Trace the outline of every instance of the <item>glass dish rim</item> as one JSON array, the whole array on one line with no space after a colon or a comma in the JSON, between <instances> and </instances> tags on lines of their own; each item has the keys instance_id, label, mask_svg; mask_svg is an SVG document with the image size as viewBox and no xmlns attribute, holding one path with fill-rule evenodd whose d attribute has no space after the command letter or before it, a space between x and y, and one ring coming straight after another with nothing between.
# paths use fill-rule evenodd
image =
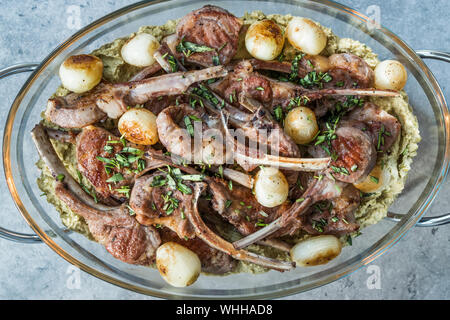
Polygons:
<instances>
[{"instance_id":1,"label":"glass dish rim","mask_svg":"<svg viewBox=\"0 0 450 320\"><path fill-rule=\"evenodd\" d=\"M18 194L13 177L10 158L11 146L10 147L12 129L17 111L23 99L34 82L59 53L76 41L103 25L133 11L156 4L168 2L172 0L158 0L154 1L142 1L119 9L89 24L63 42L50 53L39 65L26 81L17 95L8 114L3 137L3 157L4 171L8 187L15 204L22 216L38 236L53 250L67 261L95 277L126 289L160 298L196 298L205 299L204 295L199 297L188 295L170 294L131 284L101 272L87 265L75 258L56 244L46 232L42 230L29 214ZM418 55L410 47L391 31L382 26L379 30L388 36L391 40L401 47L412 60L417 68L423 73L433 91L434 97L437 101L443 116L443 120L445 144L443 158L439 175L424 202L409 219L401 223L396 231L387 242L375 249L364 258L354 262L341 271L333 273L316 282L306 285L299 285L276 292L256 293L244 296L234 296L230 298L275 298L289 295L309 290L329 283L353 272L377 258L397 242L412 227L418 222L437 195L442 184L449 170L450 150L450 117L446 101L439 85L431 72ZM315 2L327 6L365 22L369 21L369 18L355 10L335 2L326 0L311 0ZM224 298L220 296L212 298Z\"/></svg>"}]
</instances>

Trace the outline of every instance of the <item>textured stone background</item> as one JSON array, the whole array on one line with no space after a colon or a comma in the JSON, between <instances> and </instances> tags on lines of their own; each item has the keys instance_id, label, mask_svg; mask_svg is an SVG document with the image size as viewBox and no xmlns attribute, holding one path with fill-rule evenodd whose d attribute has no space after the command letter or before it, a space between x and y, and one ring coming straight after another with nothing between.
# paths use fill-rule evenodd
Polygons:
<instances>
[{"instance_id":1,"label":"textured stone background","mask_svg":"<svg viewBox=\"0 0 450 320\"><path fill-rule=\"evenodd\" d=\"M308 292L288 297L286 299L450 299L450 225L434 228L414 228L394 247L373 263L381 269L381 289L368 289L366 284L369 276L367 266L338 281ZM40 61L55 47L76 31L67 27L67 8L72 5L80 6L82 27L106 14L130 3L124 0L113 1L71 0L58 1L28 0L2 0L0 7L0 68L19 62ZM68 289L66 285L69 264L44 244L28 245L15 243L0 239L0 299L151 299L104 282L82 272L80 289ZM401 37L414 49L432 49L450 51L450 1L423 1L415 0L393 1L369 0L341 0L342 3L365 13L369 5L378 5L381 10L381 22ZM10 197L2 173L0 180L1 226L24 232L29 230L20 217ZM27 75L16 75L0 82L0 122L2 131L10 104ZM450 211L449 205L450 181L447 180L438 198L429 210L429 216ZM428 62L448 97L450 93L449 66L441 62Z\"/></svg>"}]
</instances>

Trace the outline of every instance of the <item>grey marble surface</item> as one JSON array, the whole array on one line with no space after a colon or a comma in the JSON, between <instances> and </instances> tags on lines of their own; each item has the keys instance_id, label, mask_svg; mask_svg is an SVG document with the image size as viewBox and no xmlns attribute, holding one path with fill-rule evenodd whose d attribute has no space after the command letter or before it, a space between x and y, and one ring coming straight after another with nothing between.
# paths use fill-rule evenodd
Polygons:
<instances>
[{"instance_id":1,"label":"grey marble surface","mask_svg":"<svg viewBox=\"0 0 450 320\"><path fill-rule=\"evenodd\" d=\"M340 280L308 292L291 296L285 299L450 299L450 225L433 228L414 228L390 250L371 264ZM40 61L56 46L81 27L110 12L131 3L124 0L113 1L73 0L56 1L28 0L2 0L0 6L0 68L19 62ZM153 299L109 284L82 272L80 276L79 288L68 281L71 266L44 244L25 245L0 239L0 299ZM415 49L432 49L450 51L450 0L431 1L408 0L400 1L360 0L341 0L341 2L364 13L371 4L379 6L381 14L381 23L388 26ZM30 231L17 211L9 194L2 174L0 178L0 226L24 232ZM0 80L0 120L2 132L8 110L13 98L27 76L16 75L5 80ZM450 97L450 81L448 77L450 66L440 62L427 62L435 74L447 96ZM428 215L434 215L450 211L449 205L450 181L446 181L438 199L431 206ZM380 269L380 288L370 288L366 285L374 264ZM67 20L71 5L80 10L80 22Z\"/></svg>"}]
</instances>

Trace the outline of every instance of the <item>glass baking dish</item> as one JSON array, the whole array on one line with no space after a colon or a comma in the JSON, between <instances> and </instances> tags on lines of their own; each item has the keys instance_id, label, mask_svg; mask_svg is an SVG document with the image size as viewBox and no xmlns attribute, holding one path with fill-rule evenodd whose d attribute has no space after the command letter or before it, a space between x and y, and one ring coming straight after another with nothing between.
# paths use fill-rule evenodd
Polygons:
<instances>
[{"instance_id":1,"label":"glass baking dish","mask_svg":"<svg viewBox=\"0 0 450 320\"><path fill-rule=\"evenodd\" d=\"M36 181L40 173L34 164L39 159L29 132L40 119L41 111L45 108L47 99L59 85L58 69L63 60L72 54L87 53L114 39L130 34L143 25L162 25L169 19L177 18L204 5L205 1L191 0L164 1L140 2L114 12L85 27L59 46L41 64L24 64L12 66L0 71L0 78L14 73L34 70L18 94L9 113L3 137L3 160L7 184L17 207L37 235L26 235L0 228L0 236L13 240L25 242L43 241L66 260L98 278L134 291L162 298L275 298L308 290L336 280L369 263L386 251L417 223L422 226L443 224L450 221L448 215L426 219L422 217L436 196L449 168L450 135L450 118L445 99L435 78L419 56L439 59L450 62L450 54L428 51L416 52L386 28L372 28L367 17L351 9L336 3L322 0L310 1L289 0L273 1L208 1L230 11L237 16L242 16L245 11L262 10L267 14L272 13L297 15L311 18L332 29L338 36L356 39L366 44L379 54L381 60L390 58L399 60L407 67L409 77L405 88L419 122L422 139L404 190L389 210L388 218L363 230L363 234L351 246L345 247L340 256L326 265L306 268L298 268L290 272L281 273L274 271L256 275L236 274L224 277L214 276L201 276L195 284L186 288L174 288L165 283L156 269L126 264L116 260L100 245L75 232L68 232L61 222L57 211L42 197Z\"/></svg>"}]
</instances>

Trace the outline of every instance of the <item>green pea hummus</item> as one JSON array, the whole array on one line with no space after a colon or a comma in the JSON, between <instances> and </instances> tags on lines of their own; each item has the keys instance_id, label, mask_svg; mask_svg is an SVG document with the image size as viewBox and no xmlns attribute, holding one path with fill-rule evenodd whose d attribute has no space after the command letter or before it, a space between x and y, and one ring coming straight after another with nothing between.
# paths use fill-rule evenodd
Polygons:
<instances>
[{"instance_id":1,"label":"green pea hummus","mask_svg":"<svg viewBox=\"0 0 450 320\"><path fill-rule=\"evenodd\" d=\"M412 160L416 153L420 139L418 123L408 102L408 95L402 91L401 96L393 98L371 98L370 100L391 114L397 117L403 127L399 138L391 148L391 152L383 154L378 161L383 163L389 174L388 182L383 190L375 193L364 195L360 206L357 210L355 216L362 229L367 226L376 223L386 216L388 208L403 189ZM110 82L119 82L126 81L136 74L140 69L126 63L121 57L120 52L121 48L128 38L120 38L97 49L91 53L102 59L104 66L103 77ZM39 187L44 193L50 203L54 205L60 216L63 224L69 229L73 230L93 239L83 218L73 212L61 201L55 196L54 187L54 179L41 159L36 165L43 171L37 182ZM379 63L377 56L371 49L364 44L350 38L340 38L333 33L330 28L320 26L327 35L327 45L321 54L327 56L336 53L352 53L362 58L373 68ZM76 168L76 153L74 145L57 141L52 141L54 147L70 174L76 179L87 187L92 188L87 180L79 175ZM258 10L250 13L246 13L242 19L247 26L256 21L264 19L272 19L284 29L292 18L291 14L284 16L275 14L267 15ZM174 33L178 20L170 20L163 26L143 26L136 33L150 33L160 41L163 37ZM272 248L252 245L249 250L274 258L285 260L289 259L287 254ZM268 271L262 267L249 263L239 262L234 272L241 272L256 273ZM219 230L228 240L238 239L239 234L225 226L219 226ZM286 41L283 53L287 60L291 60L299 53ZM240 39L238 52L235 58L246 58L251 57L244 47L244 34ZM309 236L303 233L285 240L294 243ZM69 92L61 86L54 95L65 95ZM341 241L345 244L347 239Z\"/></svg>"}]
</instances>

